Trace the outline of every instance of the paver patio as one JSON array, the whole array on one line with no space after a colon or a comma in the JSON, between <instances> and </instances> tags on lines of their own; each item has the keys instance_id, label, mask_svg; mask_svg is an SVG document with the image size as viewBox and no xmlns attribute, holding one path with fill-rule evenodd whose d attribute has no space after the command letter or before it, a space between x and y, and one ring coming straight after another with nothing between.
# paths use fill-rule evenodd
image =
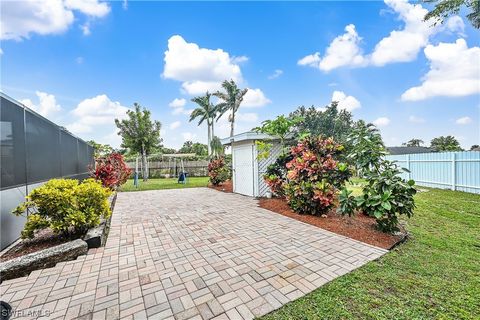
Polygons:
<instances>
[{"instance_id":1,"label":"paver patio","mask_svg":"<svg viewBox=\"0 0 480 320\"><path fill-rule=\"evenodd\" d=\"M1 299L10 303L16 311L13 318L86 319L248 319L265 314L384 254L385 250L344 237L257 207L256 200L239 195L223 193L205 188L120 193L115 206L109 238L104 248L90 250L89 254L74 261L59 263L56 267L32 272L28 277L10 280L1 284Z\"/></svg>"}]
</instances>

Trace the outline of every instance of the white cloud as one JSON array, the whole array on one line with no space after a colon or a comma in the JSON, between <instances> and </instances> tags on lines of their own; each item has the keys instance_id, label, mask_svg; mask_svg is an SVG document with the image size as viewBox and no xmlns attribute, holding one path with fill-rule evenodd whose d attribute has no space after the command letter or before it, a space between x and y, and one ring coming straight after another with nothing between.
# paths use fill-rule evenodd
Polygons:
<instances>
[{"instance_id":1,"label":"white cloud","mask_svg":"<svg viewBox=\"0 0 480 320\"><path fill-rule=\"evenodd\" d=\"M460 118L455 121L456 123L457 124L464 125L468 124L472 122L472 119L470 117L466 116Z\"/></svg>"},{"instance_id":2,"label":"white cloud","mask_svg":"<svg viewBox=\"0 0 480 320\"><path fill-rule=\"evenodd\" d=\"M106 16L110 12L110 8L106 2L98 2L98 0L65 0L65 7L73 10L77 10L89 16L98 18Z\"/></svg>"},{"instance_id":3,"label":"white cloud","mask_svg":"<svg viewBox=\"0 0 480 320\"><path fill-rule=\"evenodd\" d=\"M32 33L41 35L56 34L63 33L71 26L75 19L74 12L79 12L89 17L97 18L102 17L109 13L110 9L107 3L104 2L100 3L96 0L68 0L64 1L60 0L30 0L26 1L0 1L0 10L2 13L2 18L0 22L0 39L5 40L21 40L25 38L29 38Z\"/></svg>"},{"instance_id":4,"label":"white cloud","mask_svg":"<svg viewBox=\"0 0 480 320\"><path fill-rule=\"evenodd\" d=\"M221 49L211 50L213 49L200 48L196 43L188 43L180 35L174 35L168 41L168 49L165 53L164 62L165 62L163 76L164 78L171 79L183 82L182 88L189 94L199 94L200 90L211 89L215 83L217 84L227 79L232 79L239 83L243 80L240 68L238 64L238 59L229 55L229 53Z\"/></svg>"},{"instance_id":5,"label":"white cloud","mask_svg":"<svg viewBox=\"0 0 480 320\"><path fill-rule=\"evenodd\" d=\"M258 120L258 114L256 113L242 113L238 112L235 116L236 120L240 121L249 122L257 122Z\"/></svg>"},{"instance_id":6,"label":"white cloud","mask_svg":"<svg viewBox=\"0 0 480 320\"><path fill-rule=\"evenodd\" d=\"M46 117L50 116L54 113L61 111L63 109L57 103L54 95L39 91L36 91L36 94L39 100L39 104L35 104L29 99L20 100L21 103L43 116Z\"/></svg>"},{"instance_id":7,"label":"white cloud","mask_svg":"<svg viewBox=\"0 0 480 320\"><path fill-rule=\"evenodd\" d=\"M174 108L183 107L186 105L186 99L182 98L176 98L170 102L169 105L169 106Z\"/></svg>"},{"instance_id":8,"label":"white cloud","mask_svg":"<svg viewBox=\"0 0 480 320\"><path fill-rule=\"evenodd\" d=\"M246 62L250 59L246 56L237 56L239 57L234 57L232 58L232 62L238 64L245 62Z\"/></svg>"},{"instance_id":9,"label":"white cloud","mask_svg":"<svg viewBox=\"0 0 480 320\"><path fill-rule=\"evenodd\" d=\"M243 101L241 105L243 107L260 107L268 104L272 101L268 99L260 89L252 89L250 87L244 97Z\"/></svg>"},{"instance_id":10,"label":"white cloud","mask_svg":"<svg viewBox=\"0 0 480 320\"><path fill-rule=\"evenodd\" d=\"M267 79L273 80L271 79L275 79L279 77L283 74L283 70L279 69L277 69L273 71L275 72L267 77L269 78Z\"/></svg>"},{"instance_id":11,"label":"white cloud","mask_svg":"<svg viewBox=\"0 0 480 320\"><path fill-rule=\"evenodd\" d=\"M409 122L416 123L425 123L425 119L412 115L409 118Z\"/></svg>"},{"instance_id":12,"label":"white cloud","mask_svg":"<svg viewBox=\"0 0 480 320\"><path fill-rule=\"evenodd\" d=\"M181 126L181 122L180 121L176 121L172 123L169 126L170 129L173 130L179 128Z\"/></svg>"},{"instance_id":13,"label":"white cloud","mask_svg":"<svg viewBox=\"0 0 480 320\"><path fill-rule=\"evenodd\" d=\"M333 69L344 66L352 66L352 67L365 65L366 61L359 46L361 39L355 29L355 25L350 24L345 27L345 34L336 37L330 44L326 51L325 57L321 58L320 53L317 52L311 55L306 56L298 61L298 64L304 66L311 66L327 72Z\"/></svg>"},{"instance_id":14,"label":"white cloud","mask_svg":"<svg viewBox=\"0 0 480 320\"><path fill-rule=\"evenodd\" d=\"M398 14L399 19L404 22L404 27L400 30L393 30L388 37L383 38L376 46L371 56L371 64L378 66L382 66L389 63L413 61L417 56L419 51L428 44L429 37L436 32L436 28L432 27L430 22L424 22L424 16L429 12L419 4L411 4L406 0L385 0L385 2L394 12Z\"/></svg>"},{"instance_id":15,"label":"white cloud","mask_svg":"<svg viewBox=\"0 0 480 320\"><path fill-rule=\"evenodd\" d=\"M386 117L380 117L373 121L373 124L379 127L387 126L390 122L390 119Z\"/></svg>"},{"instance_id":16,"label":"white cloud","mask_svg":"<svg viewBox=\"0 0 480 320\"><path fill-rule=\"evenodd\" d=\"M454 43L439 43L437 46L429 45L424 49L425 55L430 63L430 69L426 75L422 78L423 82L420 86L410 88L402 94L401 99L407 101L415 101L422 100L437 96L447 96L451 97L472 95L480 92L480 80L479 76L480 72L480 47L476 47L468 48L466 41L463 39L459 39Z\"/></svg>"},{"instance_id":17,"label":"white cloud","mask_svg":"<svg viewBox=\"0 0 480 320\"><path fill-rule=\"evenodd\" d=\"M334 91L332 95L332 97L331 101L337 101L338 103L338 108L341 109L348 111L353 111L353 110L361 107L361 104L355 97L351 96L347 96L344 92L340 91Z\"/></svg>"},{"instance_id":18,"label":"white cloud","mask_svg":"<svg viewBox=\"0 0 480 320\"><path fill-rule=\"evenodd\" d=\"M462 36L466 36L464 35L465 25L463 19L459 16L456 15L451 17L447 20L446 25L447 30L453 33L456 33Z\"/></svg>"},{"instance_id":19,"label":"white cloud","mask_svg":"<svg viewBox=\"0 0 480 320\"><path fill-rule=\"evenodd\" d=\"M182 135L184 141L193 141L196 137L197 135L190 132L183 132Z\"/></svg>"},{"instance_id":20,"label":"white cloud","mask_svg":"<svg viewBox=\"0 0 480 320\"><path fill-rule=\"evenodd\" d=\"M219 90L221 90L221 82L207 81L187 81L182 83L182 88L184 93L191 95L195 95L206 94L204 93L208 91L211 92L215 92Z\"/></svg>"},{"instance_id":21,"label":"white cloud","mask_svg":"<svg viewBox=\"0 0 480 320\"><path fill-rule=\"evenodd\" d=\"M65 127L74 133L94 132L93 131L109 129L108 132L114 131L115 126L114 119L124 119L127 117L126 112L129 109L118 102L111 101L107 95L103 94L95 97L86 99L80 102L76 108L71 113L75 118L77 120Z\"/></svg>"},{"instance_id":22,"label":"white cloud","mask_svg":"<svg viewBox=\"0 0 480 320\"><path fill-rule=\"evenodd\" d=\"M87 36L91 34L90 25L90 24L91 23L88 22L84 23L84 24L80 26L80 30L81 29L84 36Z\"/></svg>"}]
</instances>

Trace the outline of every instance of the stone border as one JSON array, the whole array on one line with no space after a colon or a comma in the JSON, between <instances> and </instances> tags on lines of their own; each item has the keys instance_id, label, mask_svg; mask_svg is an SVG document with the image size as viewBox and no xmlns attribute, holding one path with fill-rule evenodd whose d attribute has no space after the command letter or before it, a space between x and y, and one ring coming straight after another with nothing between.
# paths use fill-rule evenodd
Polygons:
<instances>
[{"instance_id":1,"label":"stone border","mask_svg":"<svg viewBox=\"0 0 480 320\"><path fill-rule=\"evenodd\" d=\"M22 256L0 263L0 281L16 278L28 275L31 271L55 266L57 263L76 259L78 256L86 254L88 250L88 247L86 242L80 239L77 239L72 241Z\"/></svg>"},{"instance_id":2,"label":"stone border","mask_svg":"<svg viewBox=\"0 0 480 320\"><path fill-rule=\"evenodd\" d=\"M83 239L78 239L38 251L9 260L0 263L0 283L6 280L25 276L35 270L47 268L55 266L57 263L76 259L78 256L87 254L89 248L97 248L105 245L109 230L114 207L118 193L114 193L109 200L112 214L108 219L102 219L99 226L89 229ZM15 245L22 241L20 239L2 251L2 255L9 250Z\"/></svg>"}]
</instances>

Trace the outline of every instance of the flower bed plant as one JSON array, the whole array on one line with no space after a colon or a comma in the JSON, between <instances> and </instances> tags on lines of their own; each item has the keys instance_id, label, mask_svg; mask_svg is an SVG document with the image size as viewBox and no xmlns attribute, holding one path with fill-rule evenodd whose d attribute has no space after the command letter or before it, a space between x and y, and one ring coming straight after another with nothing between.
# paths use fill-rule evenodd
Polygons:
<instances>
[{"instance_id":1,"label":"flower bed plant","mask_svg":"<svg viewBox=\"0 0 480 320\"><path fill-rule=\"evenodd\" d=\"M97 180L101 181L102 185L112 190L116 190L120 186L124 184L128 179L132 172L132 170L126 164L124 160L122 155L117 153L113 153L108 156L96 159L96 163L95 167L91 172L91 176Z\"/></svg>"},{"instance_id":2,"label":"flower bed plant","mask_svg":"<svg viewBox=\"0 0 480 320\"><path fill-rule=\"evenodd\" d=\"M224 157L218 157L220 158L215 158L210 161L208 165L208 174L210 182L212 185L217 186L230 178L230 171L227 166L226 166Z\"/></svg>"},{"instance_id":3,"label":"flower bed plant","mask_svg":"<svg viewBox=\"0 0 480 320\"><path fill-rule=\"evenodd\" d=\"M284 191L289 205L295 212L303 214L322 215L332 209L336 202L338 190L343 186L345 182L350 176L348 165L340 161L343 155L344 147L334 142L332 138L327 138L307 136L303 139L295 146L291 148L291 155L293 158L285 165L288 170Z\"/></svg>"},{"instance_id":4,"label":"flower bed plant","mask_svg":"<svg viewBox=\"0 0 480 320\"><path fill-rule=\"evenodd\" d=\"M33 238L36 231L48 228L52 230L55 234L60 234L66 237L76 237L83 234L90 228L99 225L101 217L109 217L111 213L108 198L112 192L107 188L103 187L101 183L92 179L87 179L80 183L76 180L70 179L52 179L39 188L33 190L27 197L27 201L18 206L13 212L16 215L22 215L28 212L27 221L21 234L22 238Z\"/></svg>"}]
</instances>

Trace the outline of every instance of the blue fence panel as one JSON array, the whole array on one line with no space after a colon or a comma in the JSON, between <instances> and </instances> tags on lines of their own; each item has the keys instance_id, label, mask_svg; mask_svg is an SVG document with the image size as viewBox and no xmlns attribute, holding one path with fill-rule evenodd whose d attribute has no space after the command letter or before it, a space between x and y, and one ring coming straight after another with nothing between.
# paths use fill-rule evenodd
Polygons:
<instances>
[{"instance_id":1,"label":"blue fence panel","mask_svg":"<svg viewBox=\"0 0 480 320\"><path fill-rule=\"evenodd\" d=\"M432 153L397 155L390 155L386 157L388 160L395 161L401 166L409 170L411 173L403 173L402 177L406 179L411 179L415 180L417 185L436 188L449 189L480 194L480 151L466 151L464 152L452 152Z\"/></svg>"}]
</instances>

